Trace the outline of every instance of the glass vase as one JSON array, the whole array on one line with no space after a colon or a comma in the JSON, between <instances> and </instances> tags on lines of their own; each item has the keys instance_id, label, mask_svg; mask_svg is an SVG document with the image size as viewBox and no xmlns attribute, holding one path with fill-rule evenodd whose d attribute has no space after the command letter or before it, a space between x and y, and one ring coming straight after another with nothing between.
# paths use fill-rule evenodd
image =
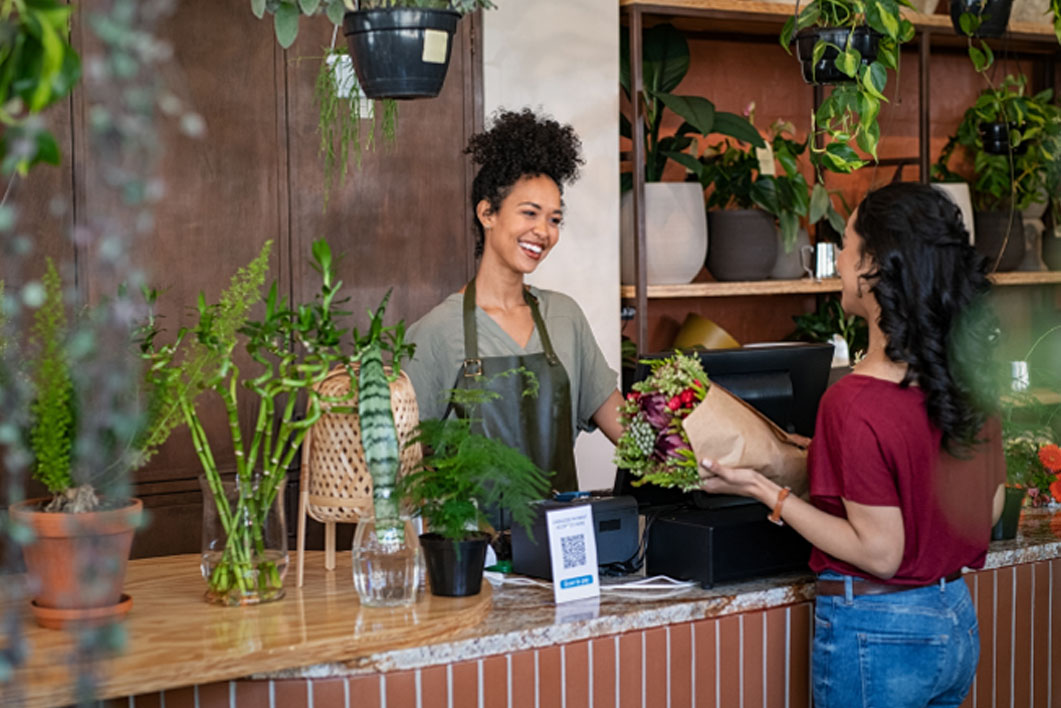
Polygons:
<instances>
[{"instance_id":1,"label":"glass vase","mask_svg":"<svg viewBox=\"0 0 1061 708\"><path fill-rule=\"evenodd\" d=\"M362 605L372 607L389 607L409 605L416 602L421 584L422 561L419 539L409 517L402 516L398 526L386 528L377 527L375 517L364 517L359 520L353 540L352 559L354 584Z\"/></svg>"},{"instance_id":2,"label":"glass vase","mask_svg":"<svg viewBox=\"0 0 1061 708\"><path fill-rule=\"evenodd\" d=\"M242 483L237 479L210 479L202 474L199 479L203 495L203 513L201 571L207 583L205 598L208 602L228 606L252 605L281 599L285 593L283 585L288 565L287 535L283 501L285 481L281 479L275 485L259 479Z\"/></svg>"}]
</instances>

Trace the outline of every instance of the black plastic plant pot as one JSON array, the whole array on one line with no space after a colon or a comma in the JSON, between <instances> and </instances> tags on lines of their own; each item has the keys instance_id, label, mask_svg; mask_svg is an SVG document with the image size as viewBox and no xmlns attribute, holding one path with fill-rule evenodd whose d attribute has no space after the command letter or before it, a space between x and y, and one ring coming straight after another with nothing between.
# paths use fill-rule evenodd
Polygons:
<instances>
[{"instance_id":1,"label":"black plastic plant pot","mask_svg":"<svg viewBox=\"0 0 1061 708\"><path fill-rule=\"evenodd\" d=\"M434 533L426 533L419 537L425 559L431 591L433 595L452 597L473 596L479 594L481 588L487 543L488 539L484 533L475 538L463 541L453 541Z\"/></svg>"},{"instance_id":2,"label":"black plastic plant pot","mask_svg":"<svg viewBox=\"0 0 1061 708\"><path fill-rule=\"evenodd\" d=\"M1004 505L1002 514L998 521L992 529L991 540L1005 540L1015 538L1017 531L1023 502L1025 495L1025 490L1021 488L1006 487Z\"/></svg>"},{"instance_id":3,"label":"black plastic plant pot","mask_svg":"<svg viewBox=\"0 0 1061 708\"><path fill-rule=\"evenodd\" d=\"M1010 132L1020 128L1015 122L1007 124L999 122L984 122L979 124L978 128L982 143L984 152L995 155L1007 155L1010 150ZM1027 150L1027 142L1022 142L1011 151L1015 154L1024 154Z\"/></svg>"},{"instance_id":4,"label":"black plastic plant pot","mask_svg":"<svg viewBox=\"0 0 1061 708\"><path fill-rule=\"evenodd\" d=\"M811 27L801 30L795 37L798 57L802 65L802 74L806 83L816 85L851 83L857 80L847 75L835 66L835 60L839 54L837 47L846 47L851 30L847 28L832 28ZM852 47L860 53L862 65L867 65L876 59L881 35L868 27L863 26L853 29ZM827 46L823 55L817 64L813 63L813 49L819 38L834 46Z\"/></svg>"},{"instance_id":5,"label":"black plastic plant pot","mask_svg":"<svg viewBox=\"0 0 1061 708\"><path fill-rule=\"evenodd\" d=\"M964 36L960 23L960 18L963 13L968 13L981 16L982 22L972 36L977 37L997 38L1003 35L1007 27L1012 7L1012 0L950 0L950 14L953 27L958 34ZM983 8L981 13L981 3Z\"/></svg>"},{"instance_id":6,"label":"black plastic plant pot","mask_svg":"<svg viewBox=\"0 0 1061 708\"><path fill-rule=\"evenodd\" d=\"M461 15L455 11L399 8L347 12L344 17L344 33L362 92L371 99L410 99L435 97L442 90L451 55L452 41Z\"/></svg>"}]
</instances>

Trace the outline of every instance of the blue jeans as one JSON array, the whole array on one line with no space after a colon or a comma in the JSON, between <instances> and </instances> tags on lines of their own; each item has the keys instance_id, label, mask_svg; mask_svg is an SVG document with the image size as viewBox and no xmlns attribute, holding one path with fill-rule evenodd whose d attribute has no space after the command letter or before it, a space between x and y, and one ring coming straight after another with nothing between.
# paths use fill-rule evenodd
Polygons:
<instances>
[{"instance_id":1,"label":"blue jeans","mask_svg":"<svg viewBox=\"0 0 1061 708\"><path fill-rule=\"evenodd\" d=\"M817 597L815 605L815 630L812 660L814 708L922 708L926 706L960 706L971 687L979 657L979 632L974 608L964 578L951 582L882 595L855 596L851 594ZM857 584L861 579L826 571L819 578Z\"/></svg>"}]
</instances>

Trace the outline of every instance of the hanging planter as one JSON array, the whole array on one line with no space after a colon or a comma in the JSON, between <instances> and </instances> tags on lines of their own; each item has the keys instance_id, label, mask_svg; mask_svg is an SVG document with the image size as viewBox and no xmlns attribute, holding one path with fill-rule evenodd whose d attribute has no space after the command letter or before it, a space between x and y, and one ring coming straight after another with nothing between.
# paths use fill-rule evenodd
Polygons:
<instances>
[{"instance_id":1,"label":"hanging planter","mask_svg":"<svg viewBox=\"0 0 1061 708\"><path fill-rule=\"evenodd\" d=\"M991 122L981 122L978 127L984 152L993 155L1008 155L1011 148L1011 135L1015 133L1022 134L1023 130L1017 123ZM1019 155L1026 154L1028 146L1026 142L1018 140L1017 144L1012 147L1013 154Z\"/></svg>"},{"instance_id":2,"label":"hanging planter","mask_svg":"<svg viewBox=\"0 0 1061 708\"><path fill-rule=\"evenodd\" d=\"M950 13L953 27L958 34L972 37L985 38L997 38L1003 35L1007 27L1012 7L1012 0L950 0Z\"/></svg>"},{"instance_id":3,"label":"hanging planter","mask_svg":"<svg viewBox=\"0 0 1061 708\"><path fill-rule=\"evenodd\" d=\"M375 99L391 98L398 99L433 98L441 91L450 61L452 41L461 14L450 10L397 8L391 9L360 10L346 13L343 24L344 32L362 90L367 97Z\"/></svg>"},{"instance_id":4,"label":"hanging planter","mask_svg":"<svg viewBox=\"0 0 1061 708\"><path fill-rule=\"evenodd\" d=\"M865 26L860 26L853 29L810 27L800 31L796 36L797 55L802 65L802 75L805 82L814 85L829 85L843 83L854 83L857 77L836 67L836 60L841 54L840 47L848 47L848 38L850 34L850 47L859 53L861 66L868 67L877 59L879 42L882 35ZM815 48L819 41L825 42L824 49L820 51L820 56L815 57Z\"/></svg>"}]
</instances>

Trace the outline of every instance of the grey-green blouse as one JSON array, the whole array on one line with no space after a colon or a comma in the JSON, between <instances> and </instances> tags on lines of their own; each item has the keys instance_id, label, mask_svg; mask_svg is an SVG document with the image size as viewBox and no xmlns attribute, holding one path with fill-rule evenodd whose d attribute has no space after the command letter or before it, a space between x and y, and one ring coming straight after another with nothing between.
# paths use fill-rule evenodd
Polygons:
<instances>
[{"instance_id":1,"label":"grey-green blouse","mask_svg":"<svg viewBox=\"0 0 1061 708\"><path fill-rule=\"evenodd\" d=\"M617 386L617 373L608 366L583 313L575 301L566 294L531 287L530 291L538 298L540 311L554 348L571 382L573 430L593 431L596 427L591 417ZM463 295L455 292L409 328L406 339L417 344L414 358L402 365L414 385L421 419L440 418L445 411L448 391L452 388L464 357L462 309ZM539 334L535 328L525 348L520 347L482 308L476 307L479 353L481 357L529 354L543 351Z\"/></svg>"}]
</instances>

